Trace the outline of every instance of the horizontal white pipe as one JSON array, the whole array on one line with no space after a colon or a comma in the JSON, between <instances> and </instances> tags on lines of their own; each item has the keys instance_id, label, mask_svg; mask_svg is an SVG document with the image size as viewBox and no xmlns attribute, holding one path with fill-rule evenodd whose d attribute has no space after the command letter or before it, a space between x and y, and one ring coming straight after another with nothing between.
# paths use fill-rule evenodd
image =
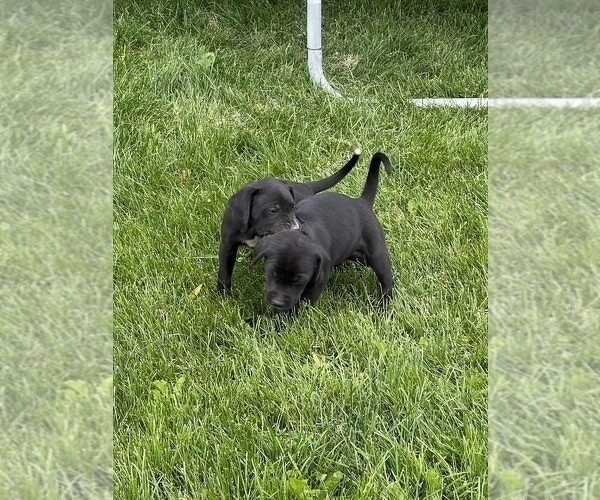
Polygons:
<instances>
[{"instance_id":1,"label":"horizontal white pipe","mask_svg":"<svg viewBox=\"0 0 600 500\"><path fill-rule=\"evenodd\" d=\"M417 107L449 107L472 108L488 107L489 108L521 108L525 107L548 108L596 108L600 107L600 98L442 98L436 99L436 98L411 99Z\"/></svg>"},{"instance_id":2,"label":"horizontal white pipe","mask_svg":"<svg viewBox=\"0 0 600 500\"><path fill-rule=\"evenodd\" d=\"M486 98L422 98L420 99L412 99L412 101L416 106L421 108L428 107L452 107L471 108L486 107L488 104Z\"/></svg>"},{"instance_id":3,"label":"horizontal white pipe","mask_svg":"<svg viewBox=\"0 0 600 500\"><path fill-rule=\"evenodd\" d=\"M600 98L489 98L488 107L499 108L531 107L546 108L595 108L600 107Z\"/></svg>"}]
</instances>

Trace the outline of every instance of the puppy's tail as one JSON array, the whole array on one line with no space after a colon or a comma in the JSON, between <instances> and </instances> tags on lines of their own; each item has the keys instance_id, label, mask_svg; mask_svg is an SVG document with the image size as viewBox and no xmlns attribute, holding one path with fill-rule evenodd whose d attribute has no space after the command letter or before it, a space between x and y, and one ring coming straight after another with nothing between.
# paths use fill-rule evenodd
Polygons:
<instances>
[{"instance_id":1,"label":"puppy's tail","mask_svg":"<svg viewBox=\"0 0 600 500\"><path fill-rule=\"evenodd\" d=\"M337 172L329 177L315 181L306 183L306 186L310 188L315 193L317 193L329 189L338 183L349 173L359 160L361 153L361 149L356 149L350 160Z\"/></svg>"},{"instance_id":2,"label":"puppy's tail","mask_svg":"<svg viewBox=\"0 0 600 500\"><path fill-rule=\"evenodd\" d=\"M373 206L377 190L379 175L379 167L382 162L388 175L392 173L392 167L389 158L384 153L378 152L374 154L370 163L367 179L360 198L367 200L371 206Z\"/></svg>"}]
</instances>

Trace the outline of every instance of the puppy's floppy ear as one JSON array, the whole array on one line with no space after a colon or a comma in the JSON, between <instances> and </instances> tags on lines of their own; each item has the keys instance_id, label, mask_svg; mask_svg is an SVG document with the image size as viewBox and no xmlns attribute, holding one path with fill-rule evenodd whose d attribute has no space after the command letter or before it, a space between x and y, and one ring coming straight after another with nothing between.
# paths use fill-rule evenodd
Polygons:
<instances>
[{"instance_id":1,"label":"puppy's floppy ear","mask_svg":"<svg viewBox=\"0 0 600 500\"><path fill-rule=\"evenodd\" d=\"M301 185L301 189L299 192L298 189L298 183L287 181L282 181L283 184L288 188L291 198L294 202L295 203L299 201L304 197L306 196L302 194L302 190L302 189L306 190L306 188Z\"/></svg>"},{"instance_id":2,"label":"puppy's floppy ear","mask_svg":"<svg viewBox=\"0 0 600 500\"><path fill-rule=\"evenodd\" d=\"M261 253L256 254L252 262L251 261L251 266L252 266L256 265L259 261L266 257L267 251L265 248Z\"/></svg>"},{"instance_id":3,"label":"puppy's floppy ear","mask_svg":"<svg viewBox=\"0 0 600 500\"><path fill-rule=\"evenodd\" d=\"M251 266L256 265L262 259L267 257L268 252L269 248L264 242L265 237L258 239L258 243L255 247L255 255L253 261L251 262Z\"/></svg>"},{"instance_id":4,"label":"puppy's floppy ear","mask_svg":"<svg viewBox=\"0 0 600 500\"><path fill-rule=\"evenodd\" d=\"M229 206L231 211L231 215L235 222L242 232L247 231L249 227L253 200L256 195L260 192L260 189L250 184L243 187L229 199Z\"/></svg>"},{"instance_id":5,"label":"puppy's floppy ear","mask_svg":"<svg viewBox=\"0 0 600 500\"><path fill-rule=\"evenodd\" d=\"M315 271L313 277L315 283L319 283L324 279L328 279L328 274L330 267L330 258L323 249L319 249L315 256Z\"/></svg>"}]
</instances>

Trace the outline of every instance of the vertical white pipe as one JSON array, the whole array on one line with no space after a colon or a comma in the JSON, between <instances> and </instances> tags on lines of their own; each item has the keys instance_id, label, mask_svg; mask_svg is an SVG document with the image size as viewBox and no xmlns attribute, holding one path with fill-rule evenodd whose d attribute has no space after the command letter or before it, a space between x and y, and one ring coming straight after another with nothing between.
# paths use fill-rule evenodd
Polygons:
<instances>
[{"instance_id":1,"label":"vertical white pipe","mask_svg":"<svg viewBox=\"0 0 600 500\"><path fill-rule=\"evenodd\" d=\"M323 73L322 64L321 29L321 0L307 0L307 40L308 68L310 77L313 82L318 85L331 94L337 97L342 97L336 90L331 87Z\"/></svg>"}]
</instances>

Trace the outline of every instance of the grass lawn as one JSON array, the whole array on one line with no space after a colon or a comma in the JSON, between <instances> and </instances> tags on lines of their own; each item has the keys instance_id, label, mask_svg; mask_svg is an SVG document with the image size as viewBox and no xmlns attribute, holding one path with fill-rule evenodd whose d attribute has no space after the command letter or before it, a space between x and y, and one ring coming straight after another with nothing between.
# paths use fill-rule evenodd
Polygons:
<instances>
[{"instance_id":1,"label":"grass lawn","mask_svg":"<svg viewBox=\"0 0 600 500\"><path fill-rule=\"evenodd\" d=\"M496 498L522 498L591 499L600 497L600 457L599 453L600 419L597 409L600 392L600 326L598 289L600 232L598 193L600 187L599 154L596 139L600 133L600 121L592 111L511 110L490 112L490 217L489 221L490 367L490 495Z\"/></svg>"},{"instance_id":2,"label":"grass lawn","mask_svg":"<svg viewBox=\"0 0 600 500\"><path fill-rule=\"evenodd\" d=\"M490 307L489 332L489 433L490 495L495 498L600 499L600 414L597 409L600 395L600 325L598 283L600 260L599 148L600 122L597 110L528 110L491 110L489 117L489 285ZM591 0L579 0L570 5L554 0L534 4L512 0L490 2L489 49L489 90L493 96L600 97L600 67L597 63L598 3Z\"/></svg>"},{"instance_id":3,"label":"grass lawn","mask_svg":"<svg viewBox=\"0 0 600 500\"><path fill-rule=\"evenodd\" d=\"M407 100L412 97L485 96L487 87L486 50L487 2L465 2L452 9L449 2L382 2L332 1L324 4L324 69L332 85L345 96L377 99L377 103L336 100L310 84L305 67L305 2L244 2L118 1L114 13L114 365L115 387L114 437L115 497L120 498L401 498L487 498L487 112L480 110L417 110ZM376 302L377 281L372 270L348 265L334 272L328 287L314 307L304 307L295 321L277 320L264 302L262 268L250 267L251 251L241 251L233 278L233 297L221 298L215 293L220 221L227 198L248 181L274 175L298 181L320 178L338 169L358 146L364 151L360 164L335 190L356 197L364 184L369 157L378 149L388 154L396 168L393 176L382 176L374 210L384 227L397 286L390 308L381 311Z\"/></svg>"},{"instance_id":4,"label":"grass lawn","mask_svg":"<svg viewBox=\"0 0 600 500\"><path fill-rule=\"evenodd\" d=\"M111 13L109 4L23 1L2 3L0 10L0 206L0 398L0 498L39 499L72 498L112 498L112 321L112 224L111 214L112 150Z\"/></svg>"},{"instance_id":5,"label":"grass lawn","mask_svg":"<svg viewBox=\"0 0 600 500\"><path fill-rule=\"evenodd\" d=\"M489 21L489 89L491 97L599 97L600 66L597 61L598 21L599 9L597 0L577 0L568 4L560 0L546 0L542 2L523 2L519 0L494 0L490 2ZM513 144L518 151L521 145Z\"/></svg>"}]
</instances>

